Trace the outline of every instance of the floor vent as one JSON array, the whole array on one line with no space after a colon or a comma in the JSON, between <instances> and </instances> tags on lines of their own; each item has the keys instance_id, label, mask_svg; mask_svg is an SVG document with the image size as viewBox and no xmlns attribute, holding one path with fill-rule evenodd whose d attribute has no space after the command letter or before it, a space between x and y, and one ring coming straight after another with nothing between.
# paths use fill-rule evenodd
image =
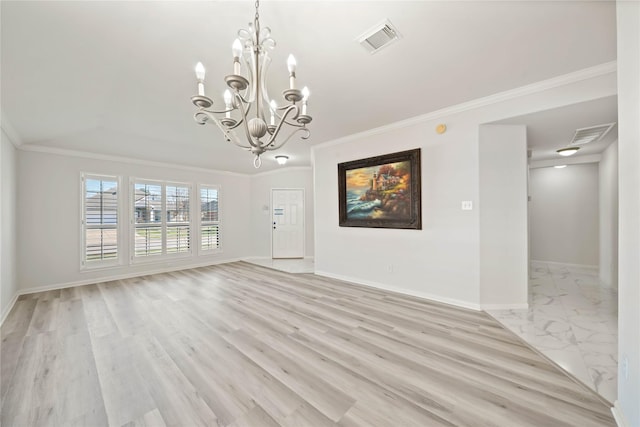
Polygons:
<instances>
[{"instance_id":1,"label":"floor vent","mask_svg":"<svg viewBox=\"0 0 640 427\"><path fill-rule=\"evenodd\" d=\"M576 130L572 140L569 144L570 146L581 145L587 144L592 142L596 142L603 138L613 127L616 123L610 123L584 128L578 129Z\"/></svg>"},{"instance_id":2,"label":"floor vent","mask_svg":"<svg viewBox=\"0 0 640 427\"><path fill-rule=\"evenodd\" d=\"M387 19L372 28L361 35L357 40L369 53L373 54L386 47L401 38L401 35L389 20Z\"/></svg>"}]
</instances>

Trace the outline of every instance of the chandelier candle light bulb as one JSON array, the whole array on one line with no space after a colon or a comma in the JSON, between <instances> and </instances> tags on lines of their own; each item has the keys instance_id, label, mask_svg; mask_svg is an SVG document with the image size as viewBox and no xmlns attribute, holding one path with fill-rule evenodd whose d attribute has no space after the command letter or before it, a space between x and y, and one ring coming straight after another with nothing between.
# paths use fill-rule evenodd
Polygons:
<instances>
[{"instance_id":1,"label":"chandelier candle light bulb","mask_svg":"<svg viewBox=\"0 0 640 427\"><path fill-rule=\"evenodd\" d=\"M196 77L198 82L198 95L200 96L205 96L204 87L205 69L202 63L198 62L195 68Z\"/></svg>"},{"instance_id":2,"label":"chandelier candle light bulb","mask_svg":"<svg viewBox=\"0 0 640 427\"><path fill-rule=\"evenodd\" d=\"M270 114L271 112L270 119L270 124L271 126L275 126L275 112L277 108L277 104L276 104L275 100L271 100L270 105Z\"/></svg>"},{"instance_id":3,"label":"chandelier candle light bulb","mask_svg":"<svg viewBox=\"0 0 640 427\"><path fill-rule=\"evenodd\" d=\"M228 88L224 93L224 99L226 110L227 110L225 116L226 118L230 118L231 112L229 111L231 108L232 95Z\"/></svg>"},{"instance_id":4,"label":"chandelier candle light bulb","mask_svg":"<svg viewBox=\"0 0 640 427\"><path fill-rule=\"evenodd\" d=\"M296 62L295 57L291 54L290 53L287 60L287 64L288 70L290 74L290 89L295 89L295 83L296 73L295 75L296 67Z\"/></svg>"},{"instance_id":5,"label":"chandelier candle light bulb","mask_svg":"<svg viewBox=\"0 0 640 427\"><path fill-rule=\"evenodd\" d=\"M234 59L233 69L233 73L236 75L240 75L241 71L240 57L242 54L242 45L239 39L235 39L235 40L232 46L232 51Z\"/></svg>"},{"instance_id":6,"label":"chandelier candle light bulb","mask_svg":"<svg viewBox=\"0 0 640 427\"><path fill-rule=\"evenodd\" d=\"M307 103L310 93L309 89L305 86L302 91L303 97L303 102L301 115L307 115Z\"/></svg>"}]
</instances>

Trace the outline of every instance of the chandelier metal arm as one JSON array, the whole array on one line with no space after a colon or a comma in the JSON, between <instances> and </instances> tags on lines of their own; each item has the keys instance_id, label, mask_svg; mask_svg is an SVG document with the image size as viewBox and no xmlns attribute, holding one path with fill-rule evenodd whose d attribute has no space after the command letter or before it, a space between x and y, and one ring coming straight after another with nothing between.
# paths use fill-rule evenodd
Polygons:
<instances>
[{"instance_id":1,"label":"chandelier metal arm","mask_svg":"<svg viewBox=\"0 0 640 427\"><path fill-rule=\"evenodd\" d=\"M195 120L199 123L204 125L210 119L217 121L215 114L219 115L234 112L235 108L220 111L208 110L201 107L194 115ZM232 130L239 126L245 119L241 119L232 125L225 125L225 130ZM198 118L198 114L202 113L204 120Z\"/></svg>"},{"instance_id":2,"label":"chandelier metal arm","mask_svg":"<svg viewBox=\"0 0 640 427\"><path fill-rule=\"evenodd\" d=\"M265 146L270 146L274 143L275 139L278 135L282 127L286 122L287 116L292 112L294 112L294 119L298 114L298 108L295 104L291 104L283 109L285 110L277 126L274 130ZM296 124L295 127L303 127Z\"/></svg>"},{"instance_id":3,"label":"chandelier metal arm","mask_svg":"<svg viewBox=\"0 0 640 427\"><path fill-rule=\"evenodd\" d=\"M231 112L237 109L241 110L241 118L235 124L231 125L227 125L227 130L233 130L235 129L247 121L247 116L251 110L251 103L246 101L239 91L235 91L233 94L234 97L237 98L236 105L243 106L248 104L246 111L242 108L237 107L234 105L232 105L232 109L227 111Z\"/></svg>"},{"instance_id":4,"label":"chandelier metal arm","mask_svg":"<svg viewBox=\"0 0 640 427\"><path fill-rule=\"evenodd\" d=\"M197 122L201 124L204 124L210 120L213 121L222 132L227 140L233 143L237 146L244 149L251 149L251 147L246 145L242 144L234 133L229 131L216 117L212 112L205 110L200 110L195 113L194 117Z\"/></svg>"},{"instance_id":5,"label":"chandelier metal arm","mask_svg":"<svg viewBox=\"0 0 640 427\"><path fill-rule=\"evenodd\" d=\"M201 109L197 112L205 112L209 114L224 114L228 112L231 112L235 109L233 108L225 110L219 111L218 111L203 109Z\"/></svg>"},{"instance_id":6,"label":"chandelier metal arm","mask_svg":"<svg viewBox=\"0 0 640 427\"><path fill-rule=\"evenodd\" d=\"M291 122L285 119L283 123L289 126L296 127L302 127L306 126L295 122ZM275 116L281 119L284 116L277 115ZM287 108L289 107L285 107L283 108L279 108L279 110L282 109Z\"/></svg>"},{"instance_id":7,"label":"chandelier metal arm","mask_svg":"<svg viewBox=\"0 0 640 427\"><path fill-rule=\"evenodd\" d=\"M251 147L259 147L262 145L258 139L254 140L253 136L251 135L246 117L248 113L248 110L245 110L244 104L240 101L237 106L240 111L242 119L243 126L247 139ZM240 95L236 92L235 96L237 97ZM250 148L249 146L245 148Z\"/></svg>"},{"instance_id":8,"label":"chandelier metal arm","mask_svg":"<svg viewBox=\"0 0 640 427\"><path fill-rule=\"evenodd\" d=\"M266 122L265 119L262 107L263 98L262 89L264 74L264 69L261 74L260 63L260 25L258 19L259 18L258 11L259 2L257 0L256 5L256 15L254 23L255 29L255 44L253 49L255 72L255 77L254 81L255 87L255 94L256 116Z\"/></svg>"},{"instance_id":9,"label":"chandelier metal arm","mask_svg":"<svg viewBox=\"0 0 640 427\"><path fill-rule=\"evenodd\" d=\"M306 134L303 136L301 136L301 139L305 140L310 137L310 130L305 127L300 126L292 130L292 131L286 138L276 145L270 145L274 143L272 143L264 147L265 151L272 151L277 150L287 143L297 132L304 131Z\"/></svg>"}]
</instances>

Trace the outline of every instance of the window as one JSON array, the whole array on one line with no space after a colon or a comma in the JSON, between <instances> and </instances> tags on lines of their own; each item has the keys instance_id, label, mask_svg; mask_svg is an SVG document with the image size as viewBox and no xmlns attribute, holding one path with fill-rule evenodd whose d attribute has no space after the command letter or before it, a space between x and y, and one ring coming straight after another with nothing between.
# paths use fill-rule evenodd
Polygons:
<instances>
[{"instance_id":1,"label":"window","mask_svg":"<svg viewBox=\"0 0 640 427\"><path fill-rule=\"evenodd\" d=\"M135 181L133 185L134 227L133 245L134 251L134 258L184 253L191 253L190 228L190 186L183 184L168 184L156 182Z\"/></svg>"},{"instance_id":2,"label":"window","mask_svg":"<svg viewBox=\"0 0 640 427\"><path fill-rule=\"evenodd\" d=\"M162 186L159 184L137 183L134 186L134 208L135 212L134 241L134 254L136 257L140 256L161 255L163 247L162 230Z\"/></svg>"},{"instance_id":3,"label":"window","mask_svg":"<svg viewBox=\"0 0 640 427\"><path fill-rule=\"evenodd\" d=\"M167 197L166 195L167 229L167 252L171 253L188 252L190 248L190 227L189 204L189 188L185 186L168 185L166 188Z\"/></svg>"},{"instance_id":4,"label":"window","mask_svg":"<svg viewBox=\"0 0 640 427\"><path fill-rule=\"evenodd\" d=\"M119 179L115 177L87 175L83 174L81 179L83 186L83 217L82 221L83 227L83 250L82 267L89 267L101 266L118 263L119 254L118 250L119 222L119 198L118 185Z\"/></svg>"},{"instance_id":5,"label":"window","mask_svg":"<svg viewBox=\"0 0 640 427\"><path fill-rule=\"evenodd\" d=\"M209 186L200 186L200 210L201 216L200 229L201 251L207 251L220 249L220 236L219 207L219 191L217 187Z\"/></svg>"}]
</instances>

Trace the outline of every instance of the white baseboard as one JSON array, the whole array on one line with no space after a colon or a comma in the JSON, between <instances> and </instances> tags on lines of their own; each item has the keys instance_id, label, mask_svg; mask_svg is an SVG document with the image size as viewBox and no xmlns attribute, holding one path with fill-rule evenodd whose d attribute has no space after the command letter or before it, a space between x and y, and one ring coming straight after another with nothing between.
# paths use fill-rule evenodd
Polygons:
<instances>
[{"instance_id":1,"label":"white baseboard","mask_svg":"<svg viewBox=\"0 0 640 427\"><path fill-rule=\"evenodd\" d=\"M615 287L607 278L605 278L601 277L603 276L599 276L599 279L602 286L606 288L612 289L617 291L618 288L616 283Z\"/></svg>"},{"instance_id":2,"label":"white baseboard","mask_svg":"<svg viewBox=\"0 0 640 427\"><path fill-rule=\"evenodd\" d=\"M19 296L19 293L15 293L13 297L8 305L4 311L2 312L0 320L0 326L3 326L2 325L13 308Z\"/></svg>"},{"instance_id":3,"label":"white baseboard","mask_svg":"<svg viewBox=\"0 0 640 427\"><path fill-rule=\"evenodd\" d=\"M620 407L619 400L616 400L613 407L612 406L611 411L613 415L618 427L631 427L629 423L627 421Z\"/></svg>"},{"instance_id":4,"label":"white baseboard","mask_svg":"<svg viewBox=\"0 0 640 427\"><path fill-rule=\"evenodd\" d=\"M544 263L555 266L563 266L575 268L591 269L597 271L599 271L599 266L597 265L591 265L575 264L558 262L542 260L535 260L533 259L529 262Z\"/></svg>"},{"instance_id":5,"label":"white baseboard","mask_svg":"<svg viewBox=\"0 0 640 427\"><path fill-rule=\"evenodd\" d=\"M481 311L482 309L479 304L469 302L430 294L406 289L399 288L385 284L374 282L352 277L339 275L327 272L315 270L315 274L317 275L357 284L369 287L406 295L415 297L427 300L473 310L477 311Z\"/></svg>"},{"instance_id":6,"label":"white baseboard","mask_svg":"<svg viewBox=\"0 0 640 427\"><path fill-rule=\"evenodd\" d=\"M242 261L257 260L268 260L275 259L270 256L252 256L248 257L244 257L241 259ZM305 256L301 258L274 258L277 259L297 259L314 260L314 256Z\"/></svg>"},{"instance_id":7,"label":"white baseboard","mask_svg":"<svg viewBox=\"0 0 640 427\"><path fill-rule=\"evenodd\" d=\"M482 310L486 311L493 310L525 310L529 308L529 303L517 303L515 304L482 304L481 306Z\"/></svg>"},{"instance_id":8,"label":"white baseboard","mask_svg":"<svg viewBox=\"0 0 640 427\"><path fill-rule=\"evenodd\" d=\"M212 265L229 263L234 262L241 261L241 258L232 258L234 259L229 259L199 263L187 265L165 267L153 270L142 271L104 277L83 280L79 281L55 284L19 290L18 295L23 295L47 291L87 285L109 281L126 279L154 274L158 274L189 269L208 266Z\"/></svg>"}]
</instances>

